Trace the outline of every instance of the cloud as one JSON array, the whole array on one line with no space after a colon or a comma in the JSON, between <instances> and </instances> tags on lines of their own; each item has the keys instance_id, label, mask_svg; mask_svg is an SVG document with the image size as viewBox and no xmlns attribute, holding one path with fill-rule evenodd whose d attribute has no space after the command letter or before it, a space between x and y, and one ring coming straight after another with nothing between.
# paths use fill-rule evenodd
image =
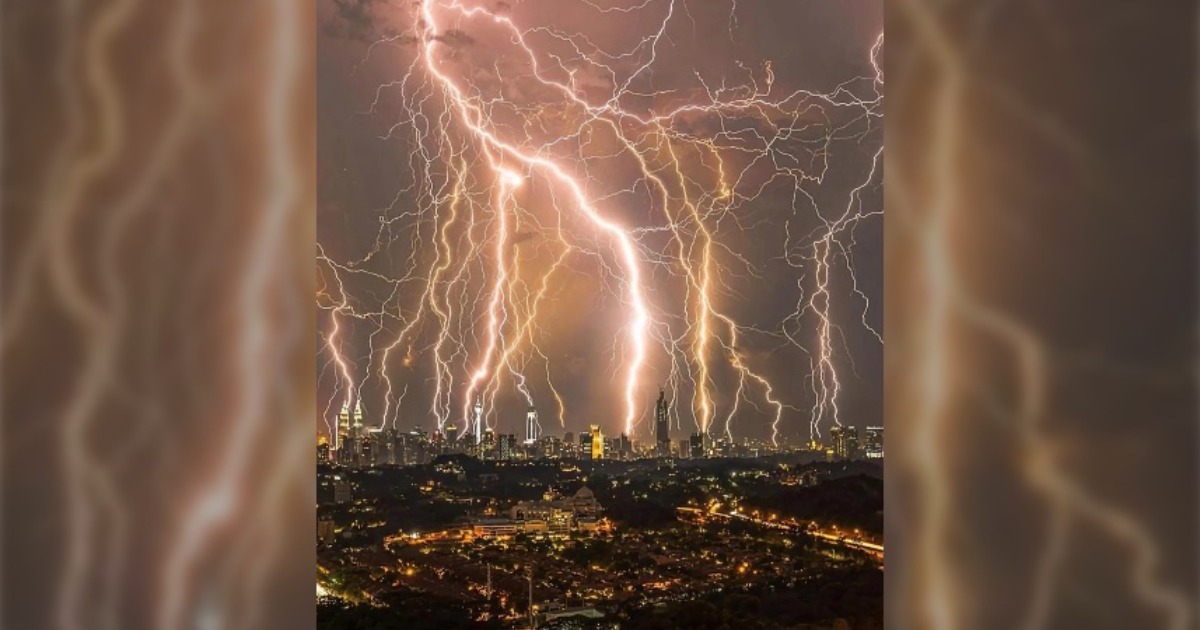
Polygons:
<instances>
[{"instance_id":1,"label":"cloud","mask_svg":"<svg viewBox=\"0 0 1200 630\"><path fill-rule=\"evenodd\" d=\"M379 4L382 0L332 0L336 10L334 17L324 24L324 32L329 37L365 40L371 39L375 30L374 24L375 20L371 10L374 5Z\"/></svg>"}]
</instances>

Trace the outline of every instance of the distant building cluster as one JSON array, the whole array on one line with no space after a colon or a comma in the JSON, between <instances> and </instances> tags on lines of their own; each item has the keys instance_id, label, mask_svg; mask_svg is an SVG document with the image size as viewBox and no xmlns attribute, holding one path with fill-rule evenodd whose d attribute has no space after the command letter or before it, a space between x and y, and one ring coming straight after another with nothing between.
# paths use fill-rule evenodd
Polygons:
<instances>
[{"instance_id":1,"label":"distant building cluster","mask_svg":"<svg viewBox=\"0 0 1200 630\"><path fill-rule=\"evenodd\" d=\"M501 538L523 533L552 536L565 536L574 532L589 533L597 532L602 528L600 517L602 509L591 490L585 486L569 497L562 497L551 491L547 492L541 501L522 501L511 508L506 518L482 518L471 524L474 536L488 538Z\"/></svg>"},{"instance_id":2,"label":"distant building cluster","mask_svg":"<svg viewBox=\"0 0 1200 630\"><path fill-rule=\"evenodd\" d=\"M536 408L529 405L524 418L524 435L498 434L486 425L481 397L475 400L465 436L460 433L460 427L450 423L440 432L429 433L417 426L406 432L392 428L364 427L362 405L345 403L338 417L336 440L331 444L324 436L317 441L318 462L328 462L351 468L365 468L383 465L416 465L428 463L438 456L446 454L467 454L484 460L501 461L543 459L628 460L652 457L687 459L710 457L755 457L782 450L770 443L737 442L724 435L716 436L706 433L693 433L677 442L671 439L670 403L661 389L654 406L653 442L636 444L628 435L608 436L595 423L579 435L567 430L562 438L544 434ZM854 459L883 459L883 427L867 426L861 435L854 425L839 425L828 430L829 443L813 442L807 448L827 453L829 458Z\"/></svg>"},{"instance_id":3,"label":"distant building cluster","mask_svg":"<svg viewBox=\"0 0 1200 630\"><path fill-rule=\"evenodd\" d=\"M883 437L883 427L866 427L861 440L857 427L852 425L845 425L832 427L829 432L832 443L832 454L843 459L880 459L884 458Z\"/></svg>"}]
</instances>

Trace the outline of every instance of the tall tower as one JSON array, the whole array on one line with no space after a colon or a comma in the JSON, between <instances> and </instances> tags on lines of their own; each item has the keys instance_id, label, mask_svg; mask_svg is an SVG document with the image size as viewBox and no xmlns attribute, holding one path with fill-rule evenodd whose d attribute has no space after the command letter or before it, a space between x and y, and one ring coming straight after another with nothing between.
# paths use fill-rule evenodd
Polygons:
<instances>
[{"instance_id":1,"label":"tall tower","mask_svg":"<svg viewBox=\"0 0 1200 630\"><path fill-rule=\"evenodd\" d=\"M657 447L657 454L661 457L668 456L670 451L669 426L669 404L666 400L664 391L661 388L655 407L655 431Z\"/></svg>"},{"instance_id":2,"label":"tall tower","mask_svg":"<svg viewBox=\"0 0 1200 630\"><path fill-rule=\"evenodd\" d=\"M473 409L473 429L474 441L476 445L481 444L483 435L483 407L481 394L477 396Z\"/></svg>"},{"instance_id":3,"label":"tall tower","mask_svg":"<svg viewBox=\"0 0 1200 630\"><path fill-rule=\"evenodd\" d=\"M525 430L525 444L530 445L534 444L540 436L541 430L537 412L534 406L529 406L526 417Z\"/></svg>"},{"instance_id":4,"label":"tall tower","mask_svg":"<svg viewBox=\"0 0 1200 630\"><path fill-rule=\"evenodd\" d=\"M353 445L352 456L356 465L361 465L363 457L364 445L365 440L367 439L363 432L363 413L361 403L361 398L355 400L353 420L351 427L351 441Z\"/></svg>"},{"instance_id":5,"label":"tall tower","mask_svg":"<svg viewBox=\"0 0 1200 630\"><path fill-rule=\"evenodd\" d=\"M336 435L334 442L334 448L338 450L342 449L345 445L350 434L351 428L351 416L350 412L349 401L345 401L338 416ZM344 456L344 453L339 454Z\"/></svg>"}]
</instances>

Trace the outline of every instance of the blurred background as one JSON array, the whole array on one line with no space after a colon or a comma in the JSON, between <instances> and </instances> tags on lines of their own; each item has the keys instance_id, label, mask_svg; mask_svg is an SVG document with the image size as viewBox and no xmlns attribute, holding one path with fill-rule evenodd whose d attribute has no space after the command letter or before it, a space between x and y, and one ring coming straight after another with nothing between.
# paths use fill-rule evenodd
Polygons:
<instances>
[{"instance_id":1,"label":"blurred background","mask_svg":"<svg viewBox=\"0 0 1200 630\"><path fill-rule=\"evenodd\" d=\"M285 1L120 0L8 2L0 15L3 81L0 281L3 397L0 618L10 628L301 628L314 627L314 449L315 10L312 3ZM886 241L887 601L890 628L1191 628L1197 625L1196 307L1196 8L1177 4L897 1L886 8Z\"/></svg>"},{"instance_id":2,"label":"blurred background","mask_svg":"<svg viewBox=\"0 0 1200 630\"><path fill-rule=\"evenodd\" d=\"M1196 205L1195 5L1019 2L942 3L905 0L887 6L886 219L886 415L889 431L885 516L890 554L885 572L889 624L902 628L1194 628L1197 596Z\"/></svg>"},{"instance_id":3,"label":"blurred background","mask_svg":"<svg viewBox=\"0 0 1200 630\"><path fill-rule=\"evenodd\" d=\"M118 0L111 2L5 2L0 20L3 57L3 420L3 620L5 628L314 628L314 512L313 387L314 117L313 6L299 1Z\"/></svg>"}]
</instances>

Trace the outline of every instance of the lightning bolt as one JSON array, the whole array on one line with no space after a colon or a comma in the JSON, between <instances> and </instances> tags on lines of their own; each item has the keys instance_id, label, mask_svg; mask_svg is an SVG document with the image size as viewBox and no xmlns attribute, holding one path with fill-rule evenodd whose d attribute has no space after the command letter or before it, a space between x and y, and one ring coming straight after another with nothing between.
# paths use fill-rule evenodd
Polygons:
<instances>
[{"instance_id":1,"label":"lightning bolt","mask_svg":"<svg viewBox=\"0 0 1200 630\"><path fill-rule=\"evenodd\" d=\"M384 332L392 338L378 353L370 343L368 377L383 383L384 422L397 423L391 356L403 346L406 369L416 355L429 357L433 379L432 411L439 431L450 421L468 425L474 400L482 394L490 426L495 402L507 381L527 405L535 403L531 375L556 399L559 426L565 426L568 404L553 383L554 353L545 352L547 310L562 292L560 276L579 273L598 283L622 310L621 334L612 341L612 373L620 388L622 432L634 436L650 407L643 395L651 383L668 382L676 399L691 399L690 416L700 434L722 433L732 442L742 414L765 416L773 443L780 444L785 413L799 413L804 393L772 382L762 346L798 347L813 358L810 437L819 436L821 423L838 423L839 358L836 294L864 300L857 317L868 330L866 294L859 290L852 257L853 235L860 223L882 212L863 203L862 191L877 188L881 149L840 213L823 212L813 191L825 182L834 148L842 143L876 142L882 103L881 36L864 52L875 74L850 78L829 92L780 89L769 60L755 69L740 63L740 83L715 85L695 71L695 90L643 91L673 30L692 17L678 0L647 1L634 7L580 6L599 15L635 17L649 28L628 50L606 51L584 34L564 32L552 26L521 26L511 10L452 0L424 0L396 17L407 28L371 43L354 72L360 72L386 48L409 43L415 50L399 77L376 86L368 114L376 114L397 98L401 116L380 138L408 136L412 181L386 209L373 247L351 263L335 263L322 254L321 270L388 287L377 307L350 306L339 280L336 300L323 300L334 315L368 322L369 340ZM772 217L751 211L767 192L790 182L793 216L809 204L821 226L809 234L786 234L783 260L803 273L796 311L773 322L740 322L739 285L763 275L763 269L728 241L766 225ZM460 29L469 23L507 40L513 54L498 57L489 71L464 72L463 57L475 40ZM408 234L406 270L397 277L366 269L388 254L397 234ZM348 366L335 346L349 342L333 319L322 351L332 358L340 376L335 392L350 386ZM650 202L651 224L617 218L623 196ZM607 186L598 169L617 162L633 171L633 177ZM660 278L679 279L683 296L677 301L658 297ZM533 199L550 197L551 220ZM736 4L730 5L729 29L737 29ZM414 308L400 296L416 286ZM719 382L736 382L733 392L721 392ZM597 90L597 76L609 91Z\"/></svg>"}]
</instances>

